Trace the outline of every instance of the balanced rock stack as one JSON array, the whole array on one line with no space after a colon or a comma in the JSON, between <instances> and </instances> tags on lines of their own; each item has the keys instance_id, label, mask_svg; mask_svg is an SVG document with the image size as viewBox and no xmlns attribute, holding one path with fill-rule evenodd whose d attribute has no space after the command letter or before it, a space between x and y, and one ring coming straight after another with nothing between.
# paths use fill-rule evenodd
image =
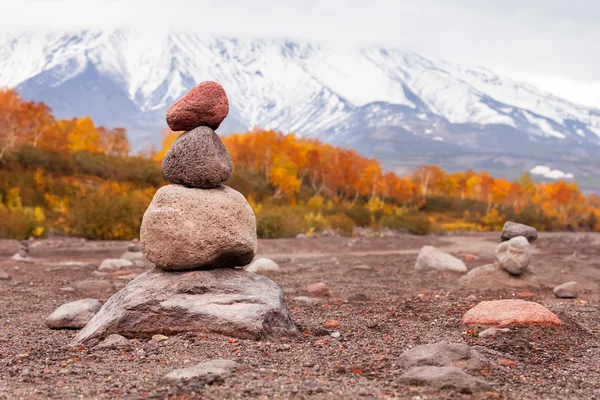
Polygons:
<instances>
[{"instance_id":1,"label":"balanced rock stack","mask_svg":"<svg viewBox=\"0 0 600 400\"><path fill-rule=\"evenodd\" d=\"M222 87L217 82L202 82L171 106L167 113L167 123L174 132L184 130L165 155L162 167L165 176L172 184L159 188L143 217L140 236L143 253L157 267L139 276L108 300L99 312L77 336L74 342L82 342L115 334L131 337L151 336L155 334L170 334L189 331L221 333L230 336L244 338L297 335L297 331L277 285L268 278L238 269L252 262L257 248L256 222L254 213L242 194L222 184L230 177L232 170L231 158L214 129L218 128L229 111L228 99Z\"/></svg>"},{"instance_id":2,"label":"balanced rock stack","mask_svg":"<svg viewBox=\"0 0 600 400\"><path fill-rule=\"evenodd\" d=\"M501 233L501 242L495 250L496 262L473 269L460 280L464 285L474 289L488 290L505 288L524 289L540 288L540 284L537 276L530 265L531 257L530 243L536 240L538 235L535 228L525 225L507 221Z\"/></svg>"}]
</instances>

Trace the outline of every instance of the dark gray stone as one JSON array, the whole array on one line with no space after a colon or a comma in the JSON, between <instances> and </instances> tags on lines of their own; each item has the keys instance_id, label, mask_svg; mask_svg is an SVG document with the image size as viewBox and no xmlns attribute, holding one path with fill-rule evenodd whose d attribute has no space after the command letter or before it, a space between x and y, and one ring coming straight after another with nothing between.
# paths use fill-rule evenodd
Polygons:
<instances>
[{"instance_id":1,"label":"dark gray stone","mask_svg":"<svg viewBox=\"0 0 600 400\"><path fill-rule=\"evenodd\" d=\"M217 187L231 176L232 170L232 160L225 147L216 133L208 127L202 126L180 135L171 146L164 157L162 164L162 169L165 176L170 182L190 187L207 189Z\"/></svg>"},{"instance_id":2,"label":"dark gray stone","mask_svg":"<svg viewBox=\"0 0 600 400\"><path fill-rule=\"evenodd\" d=\"M126 338L120 335L116 334L110 335L104 340L93 348L93 350L108 350L122 348L131 347L131 342Z\"/></svg>"},{"instance_id":3,"label":"dark gray stone","mask_svg":"<svg viewBox=\"0 0 600 400\"><path fill-rule=\"evenodd\" d=\"M506 241L519 236L524 236L530 243L536 240L538 236L538 233L536 229L530 226L518 223L507 221L504 225L501 234L501 240Z\"/></svg>"},{"instance_id":4,"label":"dark gray stone","mask_svg":"<svg viewBox=\"0 0 600 400\"><path fill-rule=\"evenodd\" d=\"M573 281L572 282L568 282L555 287L553 291L556 297L561 298L577 298L579 294L579 284Z\"/></svg>"},{"instance_id":5,"label":"dark gray stone","mask_svg":"<svg viewBox=\"0 0 600 400\"><path fill-rule=\"evenodd\" d=\"M400 362L403 367L407 369L414 367L425 366L443 366L456 367L464 370L477 371L488 368L492 365L485 357L465 344L457 343L441 343L437 343L420 345L405 351L400 357Z\"/></svg>"},{"instance_id":6,"label":"dark gray stone","mask_svg":"<svg viewBox=\"0 0 600 400\"><path fill-rule=\"evenodd\" d=\"M399 379L400 383L416 386L426 386L441 390L446 389L451 389L461 393L470 394L485 391L493 391L492 387L483 380L469 375L460 369L455 367L424 366L414 368L401 375Z\"/></svg>"}]
</instances>

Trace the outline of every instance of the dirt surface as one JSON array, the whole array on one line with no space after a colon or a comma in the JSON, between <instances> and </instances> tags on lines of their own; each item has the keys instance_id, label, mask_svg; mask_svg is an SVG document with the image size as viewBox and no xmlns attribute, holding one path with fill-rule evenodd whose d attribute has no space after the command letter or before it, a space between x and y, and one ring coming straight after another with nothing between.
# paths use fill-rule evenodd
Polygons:
<instances>
[{"instance_id":1,"label":"dirt surface","mask_svg":"<svg viewBox=\"0 0 600 400\"><path fill-rule=\"evenodd\" d=\"M102 259L118 257L128 246L123 242L90 242L74 239L39 240L30 251L36 262L27 264L8 260L18 249L17 241L0 241L0 270L10 274L12 280L0 280L0 399L33 398L216 398L400 398L415 399L468 398L545 399L600 399L600 236L588 234L542 234L534 244L533 265L545 288L533 291L527 299L541 303L557 314L566 324L560 328L518 327L493 338L477 338L478 330L460 326L461 316L478 301L524 296L507 290L488 291L464 290L457 284L459 274L416 274L413 269L419 248L429 244L461 257L471 253L479 258L466 263L469 269L492 262L499 233L462 236L422 237L403 235L380 237L289 239L260 241L259 253L278 261L283 272L271 278L281 286L293 317L302 334L298 339L253 341L213 335L181 334L159 343L145 339L135 340L129 350L94 351L87 347L73 347L69 344L77 332L73 330L49 330L43 320L62 303L89 297L105 302L124 283L122 272L102 278L93 274ZM404 371L397 360L400 354L411 346L439 341L470 344L495 363L496 367L475 374L493 386L494 392L471 395L400 384L397 379ZM232 359L243 365L242 369L212 384L169 385L163 382L163 376L173 370L216 358ZM583 293L577 300L556 299L551 290L554 286L574 279L583 285ZM330 297L310 304L293 298L306 295L307 284L323 281L329 286ZM64 291L59 289L88 280L102 280L110 283L107 288ZM323 328L325 321L338 320L339 327ZM366 301L347 301L358 294L366 295Z\"/></svg>"}]
</instances>

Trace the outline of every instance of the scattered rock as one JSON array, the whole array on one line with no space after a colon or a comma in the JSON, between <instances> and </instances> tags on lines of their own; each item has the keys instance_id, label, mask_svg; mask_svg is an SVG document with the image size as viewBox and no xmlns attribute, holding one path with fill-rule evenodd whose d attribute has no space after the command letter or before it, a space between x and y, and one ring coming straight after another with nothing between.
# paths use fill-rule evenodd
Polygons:
<instances>
[{"instance_id":1,"label":"scattered rock","mask_svg":"<svg viewBox=\"0 0 600 400\"><path fill-rule=\"evenodd\" d=\"M136 278L140 275L136 273L129 273L131 274L119 275L115 277L115 278L119 280L128 281L130 281Z\"/></svg>"},{"instance_id":2,"label":"scattered rock","mask_svg":"<svg viewBox=\"0 0 600 400\"><path fill-rule=\"evenodd\" d=\"M553 313L538 303L523 300L513 299L504 299L506 300L483 301L472 308L463 316L462 323L466 325L488 325L498 327L505 327L513 325L563 325L562 321Z\"/></svg>"},{"instance_id":3,"label":"scattered rock","mask_svg":"<svg viewBox=\"0 0 600 400\"><path fill-rule=\"evenodd\" d=\"M17 253L11 257L11 260L19 262L33 263L34 262L33 258L32 258L28 256L24 257L21 255Z\"/></svg>"},{"instance_id":4,"label":"scattered rock","mask_svg":"<svg viewBox=\"0 0 600 400\"><path fill-rule=\"evenodd\" d=\"M327 285L322 282L318 282L320 283L316 283L308 285L307 290L308 293L315 296L321 296L321 297L329 295L329 291Z\"/></svg>"},{"instance_id":5,"label":"scattered rock","mask_svg":"<svg viewBox=\"0 0 600 400\"><path fill-rule=\"evenodd\" d=\"M470 262L474 261L478 259L478 257L472 254L466 254L464 257L465 262Z\"/></svg>"},{"instance_id":6,"label":"scattered rock","mask_svg":"<svg viewBox=\"0 0 600 400\"><path fill-rule=\"evenodd\" d=\"M187 132L178 137L166 153L162 162L162 169L165 176L170 182L183 185L188 187L209 189L217 187L231 177L232 169L232 160L225 147L216 133L211 129L205 126L201 126Z\"/></svg>"},{"instance_id":7,"label":"scattered rock","mask_svg":"<svg viewBox=\"0 0 600 400\"><path fill-rule=\"evenodd\" d=\"M528 241L530 243L536 240L538 236L537 230L530 226L518 223L507 221L504 225L501 234L501 241L507 241L513 238L521 236L525 237Z\"/></svg>"},{"instance_id":8,"label":"scattered rock","mask_svg":"<svg viewBox=\"0 0 600 400\"><path fill-rule=\"evenodd\" d=\"M503 242L496 248L496 259L502 268L513 275L520 275L528 268L531 258L530 249L530 245L526 238L522 236L519 236Z\"/></svg>"},{"instance_id":9,"label":"scattered rock","mask_svg":"<svg viewBox=\"0 0 600 400\"><path fill-rule=\"evenodd\" d=\"M59 291L66 292L73 292L75 289L74 288L69 286L67 286L59 288Z\"/></svg>"},{"instance_id":10,"label":"scattered rock","mask_svg":"<svg viewBox=\"0 0 600 400\"><path fill-rule=\"evenodd\" d=\"M334 328L339 327L340 324L339 323L337 320L330 320L326 322L323 325L324 328Z\"/></svg>"},{"instance_id":11,"label":"scattered rock","mask_svg":"<svg viewBox=\"0 0 600 400\"><path fill-rule=\"evenodd\" d=\"M373 270L373 268L367 265L361 264L360 265L356 265L352 267L352 270L363 271L369 271Z\"/></svg>"},{"instance_id":12,"label":"scattered rock","mask_svg":"<svg viewBox=\"0 0 600 400\"><path fill-rule=\"evenodd\" d=\"M576 281L572 281L560 285L555 287L553 291L556 297L561 298L577 298L579 294L579 285Z\"/></svg>"},{"instance_id":13,"label":"scattered rock","mask_svg":"<svg viewBox=\"0 0 600 400\"><path fill-rule=\"evenodd\" d=\"M468 301L472 302L477 301L477 297L474 295L470 295L465 299Z\"/></svg>"},{"instance_id":14,"label":"scattered rock","mask_svg":"<svg viewBox=\"0 0 600 400\"><path fill-rule=\"evenodd\" d=\"M108 271L121 269L126 268L130 268L134 266L132 261L124 259L104 259L101 263L98 270L103 271Z\"/></svg>"},{"instance_id":15,"label":"scattered rock","mask_svg":"<svg viewBox=\"0 0 600 400\"><path fill-rule=\"evenodd\" d=\"M447 253L441 251L432 246L424 246L420 251L415 266L415 270L432 270L445 271L466 272L467 270L466 266L463 261Z\"/></svg>"},{"instance_id":16,"label":"scattered rock","mask_svg":"<svg viewBox=\"0 0 600 400\"><path fill-rule=\"evenodd\" d=\"M114 333L120 334L126 337L150 337L156 334L173 334L184 332L218 333L237 338L250 338L255 339L267 336L295 336L297 331L283 299L283 294L277 285L266 277L234 269L219 269L202 271L170 272L156 268L142 274L109 299L98 313L75 338L75 343L82 343L94 338L102 338Z\"/></svg>"},{"instance_id":17,"label":"scattered rock","mask_svg":"<svg viewBox=\"0 0 600 400\"><path fill-rule=\"evenodd\" d=\"M492 390L491 386L483 380L469 375L460 369L455 367L423 366L414 368L400 376L399 381L404 384L418 386L426 386L438 389L452 389L461 393L470 394L485 391Z\"/></svg>"},{"instance_id":18,"label":"scattered rock","mask_svg":"<svg viewBox=\"0 0 600 400\"><path fill-rule=\"evenodd\" d=\"M88 298L64 304L58 308L47 318L45 322L48 327L52 329L79 329L84 327L102 307L102 304L96 300Z\"/></svg>"},{"instance_id":19,"label":"scattered rock","mask_svg":"<svg viewBox=\"0 0 600 400\"><path fill-rule=\"evenodd\" d=\"M110 275L110 273L106 272L97 271L96 269L96 271L92 271L92 273L91 274L97 277L106 277Z\"/></svg>"},{"instance_id":20,"label":"scattered rock","mask_svg":"<svg viewBox=\"0 0 600 400\"><path fill-rule=\"evenodd\" d=\"M329 335L333 338L340 338L341 335L340 332L337 331L332 333Z\"/></svg>"},{"instance_id":21,"label":"scattered rock","mask_svg":"<svg viewBox=\"0 0 600 400\"><path fill-rule=\"evenodd\" d=\"M239 364L231 360L219 359L215 359L188 368L175 370L171 372L164 377L164 380L174 382L174 383L182 381L200 381L204 383L212 384L216 380L221 379L240 368Z\"/></svg>"},{"instance_id":22,"label":"scattered rock","mask_svg":"<svg viewBox=\"0 0 600 400\"><path fill-rule=\"evenodd\" d=\"M533 292L525 291L523 292L519 292L514 295L518 298L528 298L535 297L535 295Z\"/></svg>"},{"instance_id":23,"label":"scattered rock","mask_svg":"<svg viewBox=\"0 0 600 400\"><path fill-rule=\"evenodd\" d=\"M491 337L492 337L499 333L505 333L510 332L510 328L498 328L493 327L486 329L478 334L478 337L482 338Z\"/></svg>"},{"instance_id":24,"label":"scattered rock","mask_svg":"<svg viewBox=\"0 0 600 400\"><path fill-rule=\"evenodd\" d=\"M93 350L105 350L121 348L126 347L131 347L131 342L123 336L116 334L111 334L105 339L93 348Z\"/></svg>"},{"instance_id":25,"label":"scattered rock","mask_svg":"<svg viewBox=\"0 0 600 400\"><path fill-rule=\"evenodd\" d=\"M143 266L146 262L147 261L145 256L144 255L141 251L137 252L126 251L121 255L121 259L128 260L132 262L135 266Z\"/></svg>"},{"instance_id":26,"label":"scattered rock","mask_svg":"<svg viewBox=\"0 0 600 400\"><path fill-rule=\"evenodd\" d=\"M365 294L361 293L353 293L349 295L347 299L348 302L364 302L369 301L369 299Z\"/></svg>"},{"instance_id":27,"label":"scattered rock","mask_svg":"<svg viewBox=\"0 0 600 400\"><path fill-rule=\"evenodd\" d=\"M307 235L303 233L300 233L295 236L296 239L307 239L308 237Z\"/></svg>"},{"instance_id":28,"label":"scattered rock","mask_svg":"<svg viewBox=\"0 0 600 400\"><path fill-rule=\"evenodd\" d=\"M405 351L400 357L400 362L405 369L423 366L449 366L471 371L478 371L490 367L491 363L482 355L465 344L453 343L441 343L437 343L420 345Z\"/></svg>"},{"instance_id":29,"label":"scattered rock","mask_svg":"<svg viewBox=\"0 0 600 400\"><path fill-rule=\"evenodd\" d=\"M464 276L459 279L460 284L470 289L483 290L498 290L507 288L512 289L539 289L541 285L537 276L534 272L531 266L518 276L513 275L506 271L498 264L490 264L475 268L470 271Z\"/></svg>"},{"instance_id":30,"label":"scattered rock","mask_svg":"<svg viewBox=\"0 0 600 400\"><path fill-rule=\"evenodd\" d=\"M242 194L226 186L212 189L193 189L178 185L168 185L160 188L156 193L150 205L144 214L141 226L141 242L144 253L151 262L163 269L172 271L243 266L249 264L254 257L257 247L256 222L255 216L250 206Z\"/></svg>"},{"instance_id":31,"label":"scattered rock","mask_svg":"<svg viewBox=\"0 0 600 400\"><path fill-rule=\"evenodd\" d=\"M160 342L165 341L169 339L168 336L163 335L159 334L157 334L152 336L152 341L159 343Z\"/></svg>"},{"instance_id":32,"label":"scattered rock","mask_svg":"<svg viewBox=\"0 0 600 400\"><path fill-rule=\"evenodd\" d=\"M87 280L85 281L81 281L74 284L75 288L79 290L86 291L106 291L113 290L114 286L111 282L103 280Z\"/></svg>"},{"instance_id":33,"label":"scattered rock","mask_svg":"<svg viewBox=\"0 0 600 400\"><path fill-rule=\"evenodd\" d=\"M304 296L297 296L292 299L292 301L298 302L311 303L319 302L323 301L321 299Z\"/></svg>"},{"instance_id":34,"label":"scattered rock","mask_svg":"<svg viewBox=\"0 0 600 400\"><path fill-rule=\"evenodd\" d=\"M280 272L281 270L278 264L271 260L266 258L260 258L253 261L250 265L245 268L246 271L263 275L267 275Z\"/></svg>"},{"instance_id":35,"label":"scattered rock","mask_svg":"<svg viewBox=\"0 0 600 400\"><path fill-rule=\"evenodd\" d=\"M168 108L166 118L168 126L174 131L188 131L200 126L207 126L215 131L218 128L229 112L229 105L227 96L222 86L216 82L210 81L205 81L200 83L189 91L180 99Z\"/></svg>"},{"instance_id":36,"label":"scattered rock","mask_svg":"<svg viewBox=\"0 0 600 400\"><path fill-rule=\"evenodd\" d=\"M7 281L12 279L12 277L5 272L0 270L0 281Z\"/></svg>"}]
</instances>

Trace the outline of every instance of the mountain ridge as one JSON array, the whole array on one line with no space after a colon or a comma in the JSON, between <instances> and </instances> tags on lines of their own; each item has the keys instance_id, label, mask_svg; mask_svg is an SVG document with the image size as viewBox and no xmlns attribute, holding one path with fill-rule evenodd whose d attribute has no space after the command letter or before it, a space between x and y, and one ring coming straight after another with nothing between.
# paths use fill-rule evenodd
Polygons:
<instances>
[{"instance_id":1,"label":"mountain ridge","mask_svg":"<svg viewBox=\"0 0 600 400\"><path fill-rule=\"evenodd\" d=\"M519 158L516 169L529 170L538 165L546 165L584 177L595 174L600 153L600 110L575 104L523 83L502 76L482 67L467 67L454 63L426 58L412 52L378 46L344 47L283 39L244 39L213 37L182 32L145 33L127 30L61 33L35 33L0 36L0 86L16 87L24 97L48 103L59 117L89 115L103 125L127 127L135 147L140 148L146 140L159 143L166 107L201 80L215 80L225 86L232 110L219 132L223 134L257 126L319 138L326 142L354 147L365 155L379 157L386 167L398 171L432 160L455 158L443 167L452 170L460 167L454 153L485 155L486 164L501 156ZM418 143L421 154L411 155L403 146ZM501 172L509 171L513 166L506 165L496 168Z\"/></svg>"}]
</instances>

